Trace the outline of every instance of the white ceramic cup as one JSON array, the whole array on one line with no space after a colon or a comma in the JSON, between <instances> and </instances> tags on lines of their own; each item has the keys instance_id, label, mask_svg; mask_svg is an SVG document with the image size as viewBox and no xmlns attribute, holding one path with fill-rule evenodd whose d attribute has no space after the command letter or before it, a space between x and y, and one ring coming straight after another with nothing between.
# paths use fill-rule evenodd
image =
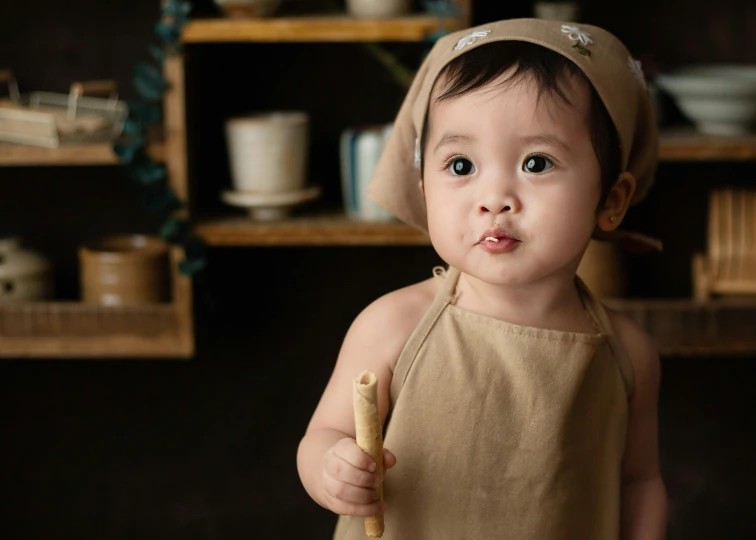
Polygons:
<instances>
[{"instance_id":1,"label":"white ceramic cup","mask_svg":"<svg viewBox=\"0 0 756 540\"><path fill-rule=\"evenodd\" d=\"M228 119L225 125L230 164L232 184L235 191L262 193L276 193L303 190L306 178L308 139L308 114L301 112L278 111Z\"/></svg>"},{"instance_id":2,"label":"white ceramic cup","mask_svg":"<svg viewBox=\"0 0 756 540\"><path fill-rule=\"evenodd\" d=\"M347 0L347 10L350 15L357 18L364 18L368 19L375 18L384 18L402 15L407 13L410 8L410 0Z\"/></svg>"}]
</instances>

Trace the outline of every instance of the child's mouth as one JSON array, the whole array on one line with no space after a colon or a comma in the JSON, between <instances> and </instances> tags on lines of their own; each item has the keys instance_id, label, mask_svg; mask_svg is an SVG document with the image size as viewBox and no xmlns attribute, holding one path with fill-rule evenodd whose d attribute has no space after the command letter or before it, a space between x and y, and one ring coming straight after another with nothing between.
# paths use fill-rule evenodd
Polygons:
<instances>
[{"instance_id":1,"label":"child's mouth","mask_svg":"<svg viewBox=\"0 0 756 540\"><path fill-rule=\"evenodd\" d=\"M510 251L520 245L521 241L515 238L513 234L500 227L497 227L486 230L475 244L479 246L486 251L490 253L502 253Z\"/></svg>"},{"instance_id":2,"label":"child's mouth","mask_svg":"<svg viewBox=\"0 0 756 540\"><path fill-rule=\"evenodd\" d=\"M504 253L512 250L519 246L521 242L515 239L508 237L498 237L488 236L478 243L481 248L490 253Z\"/></svg>"}]
</instances>

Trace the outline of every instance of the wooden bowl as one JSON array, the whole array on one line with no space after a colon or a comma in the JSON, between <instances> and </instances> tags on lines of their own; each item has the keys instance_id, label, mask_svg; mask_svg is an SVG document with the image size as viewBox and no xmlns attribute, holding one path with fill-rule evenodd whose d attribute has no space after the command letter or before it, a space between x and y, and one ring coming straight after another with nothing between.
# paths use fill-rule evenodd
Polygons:
<instances>
[{"instance_id":1,"label":"wooden bowl","mask_svg":"<svg viewBox=\"0 0 756 540\"><path fill-rule=\"evenodd\" d=\"M591 240L578 268L577 273L596 297L601 298L620 298L625 296L627 279L622 250L616 245L610 242Z\"/></svg>"},{"instance_id":2,"label":"wooden bowl","mask_svg":"<svg viewBox=\"0 0 756 540\"><path fill-rule=\"evenodd\" d=\"M163 302L168 299L169 277L168 244L156 237L136 235L113 236L80 248L79 255L81 270L81 279L82 299L85 303L115 306L145 304Z\"/></svg>"},{"instance_id":3,"label":"wooden bowl","mask_svg":"<svg viewBox=\"0 0 756 540\"><path fill-rule=\"evenodd\" d=\"M281 3L281 0L215 0L216 4L228 18L247 18L268 17L274 14Z\"/></svg>"}]
</instances>

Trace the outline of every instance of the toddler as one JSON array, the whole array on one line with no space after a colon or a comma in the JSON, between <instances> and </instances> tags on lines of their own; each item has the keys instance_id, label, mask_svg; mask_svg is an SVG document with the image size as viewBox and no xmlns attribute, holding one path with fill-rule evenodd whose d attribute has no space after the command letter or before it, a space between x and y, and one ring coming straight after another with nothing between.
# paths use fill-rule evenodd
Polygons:
<instances>
[{"instance_id":1,"label":"toddler","mask_svg":"<svg viewBox=\"0 0 756 540\"><path fill-rule=\"evenodd\" d=\"M385 539L656 540L665 537L665 492L658 465L657 434L658 355L650 338L629 319L602 306L575 274L590 238L659 248L655 240L617 230L630 206L643 199L654 178L658 134L640 66L613 35L597 27L533 19L503 20L441 38L423 63L400 110L370 187L373 199L406 222L427 231L435 250L448 267L435 269L432 278L385 295L366 308L349 328L330 380L300 444L297 466L305 489L318 504L340 515L335 540L365 539L363 517L385 512ZM385 430L383 502L379 501L375 462L355 444L351 381L366 368L379 379L379 410Z\"/></svg>"}]
</instances>

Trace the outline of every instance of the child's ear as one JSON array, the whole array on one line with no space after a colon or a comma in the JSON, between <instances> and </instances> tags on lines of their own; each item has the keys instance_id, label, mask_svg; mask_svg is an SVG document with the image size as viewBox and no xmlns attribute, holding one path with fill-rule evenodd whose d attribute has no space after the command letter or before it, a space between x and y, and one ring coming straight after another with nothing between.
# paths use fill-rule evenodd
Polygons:
<instances>
[{"instance_id":1,"label":"child's ear","mask_svg":"<svg viewBox=\"0 0 756 540\"><path fill-rule=\"evenodd\" d=\"M636 188L636 179L628 172L623 172L618 178L615 184L608 194L604 207L599 213L597 225L602 231L613 231L620 225L629 207Z\"/></svg>"},{"instance_id":2,"label":"child's ear","mask_svg":"<svg viewBox=\"0 0 756 540\"><path fill-rule=\"evenodd\" d=\"M424 190L423 181L421 180L419 181L418 182L418 187L420 191L420 192L424 194Z\"/></svg>"}]
</instances>

